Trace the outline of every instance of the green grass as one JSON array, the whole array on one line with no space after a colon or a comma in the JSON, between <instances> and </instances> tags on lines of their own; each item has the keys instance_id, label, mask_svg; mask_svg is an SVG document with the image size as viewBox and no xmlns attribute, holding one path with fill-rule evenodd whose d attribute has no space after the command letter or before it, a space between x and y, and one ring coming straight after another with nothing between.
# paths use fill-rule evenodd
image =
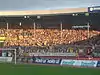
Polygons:
<instances>
[{"instance_id":1,"label":"green grass","mask_svg":"<svg viewBox=\"0 0 100 75\"><path fill-rule=\"evenodd\" d=\"M88 68L74 68L70 67L56 66L50 66L36 65L18 64L17 65L11 64L4 64L0 63L0 75L100 75L100 69L94 69L90 68L92 69Z\"/></svg>"}]
</instances>

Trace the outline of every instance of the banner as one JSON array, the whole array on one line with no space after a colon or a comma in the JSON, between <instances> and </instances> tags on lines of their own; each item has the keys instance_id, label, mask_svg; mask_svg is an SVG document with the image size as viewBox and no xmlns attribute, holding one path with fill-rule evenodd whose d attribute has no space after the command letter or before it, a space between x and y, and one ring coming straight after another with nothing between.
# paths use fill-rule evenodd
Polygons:
<instances>
[{"instance_id":1,"label":"banner","mask_svg":"<svg viewBox=\"0 0 100 75\"><path fill-rule=\"evenodd\" d=\"M96 57L100 57L100 53L98 52L93 52L93 56Z\"/></svg>"},{"instance_id":2,"label":"banner","mask_svg":"<svg viewBox=\"0 0 100 75\"><path fill-rule=\"evenodd\" d=\"M36 58L35 61L35 63L46 64L60 64L61 60L62 59L52 59L40 58Z\"/></svg>"},{"instance_id":3,"label":"banner","mask_svg":"<svg viewBox=\"0 0 100 75\"><path fill-rule=\"evenodd\" d=\"M6 37L0 37L0 41L2 41L6 40Z\"/></svg>"},{"instance_id":4,"label":"banner","mask_svg":"<svg viewBox=\"0 0 100 75\"><path fill-rule=\"evenodd\" d=\"M61 61L61 65L65 65L76 66L89 67L96 67L97 66L97 62L99 61L87 60L65 60L65 59Z\"/></svg>"},{"instance_id":5,"label":"banner","mask_svg":"<svg viewBox=\"0 0 100 75\"><path fill-rule=\"evenodd\" d=\"M34 56L76 56L76 53L33 53ZM31 53L28 55L33 55Z\"/></svg>"},{"instance_id":6,"label":"banner","mask_svg":"<svg viewBox=\"0 0 100 75\"><path fill-rule=\"evenodd\" d=\"M12 61L12 57L0 57L0 62L11 62Z\"/></svg>"}]
</instances>

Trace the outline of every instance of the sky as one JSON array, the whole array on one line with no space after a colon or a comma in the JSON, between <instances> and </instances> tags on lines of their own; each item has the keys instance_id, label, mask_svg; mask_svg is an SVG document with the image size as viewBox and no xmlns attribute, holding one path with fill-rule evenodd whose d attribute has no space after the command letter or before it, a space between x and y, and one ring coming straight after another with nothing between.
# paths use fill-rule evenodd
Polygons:
<instances>
[{"instance_id":1,"label":"sky","mask_svg":"<svg viewBox=\"0 0 100 75\"><path fill-rule=\"evenodd\" d=\"M48 10L57 9L72 8L87 7L96 6L100 6L100 0L0 0L0 11L4 11L8 10L6 11L11 10Z\"/></svg>"}]
</instances>

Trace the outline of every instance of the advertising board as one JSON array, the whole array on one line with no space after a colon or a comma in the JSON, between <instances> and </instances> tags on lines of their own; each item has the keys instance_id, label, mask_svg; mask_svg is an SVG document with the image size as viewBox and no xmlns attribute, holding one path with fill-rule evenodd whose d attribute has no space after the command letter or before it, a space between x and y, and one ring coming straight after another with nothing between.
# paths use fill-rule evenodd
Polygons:
<instances>
[{"instance_id":1,"label":"advertising board","mask_svg":"<svg viewBox=\"0 0 100 75\"><path fill-rule=\"evenodd\" d=\"M98 67L100 67L100 61L98 61L97 66Z\"/></svg>"},{"instance_id":2,"label":"advertising board","mask_svg":"<svg viewBox=\"0 0 100 75\"><path fill-rule=\"evenodd\" d=\"M62 59L52 59L40 58L36 58L35 61L35 63L46 64L60 64L61 60Z\"/></svg>"},{"instance_id":3,"label":"advertising board","mask_svg":"<svg viewBox=\"0 0 100 75\"><path fill-rule=\"evenodd\" d=\"M97 6L93 7L88 7L88 12L99 13L100 13L100 6Z\"/></svg>"},{"instance_id":4,"label":"advertising board","mask_svg":"<svg viewBox=\"0 0 100 75\"><path fill-rule=\"evenodd\" d=\"M12 61L12 57L0 57L0 62L11 62Z\"/></svg>"},{"instance_id":5,"label":"advertising board","mask_svg":"<svg viewBox=\"0 0 100 75\"><path fill-rule=\"evenodd\" d=\"M96 67L98 62L99 61L87 60L67 60L65 59L61 61L61 65L65 65L76 66L89 67Z\"/></svg>"}]
</instances>

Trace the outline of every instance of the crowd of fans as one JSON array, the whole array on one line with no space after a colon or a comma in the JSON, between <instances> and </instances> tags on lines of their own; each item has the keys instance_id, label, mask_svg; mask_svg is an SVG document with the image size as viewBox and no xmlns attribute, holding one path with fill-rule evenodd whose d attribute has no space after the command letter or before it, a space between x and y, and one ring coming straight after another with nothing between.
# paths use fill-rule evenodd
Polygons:
<instances>
[{"instance_id":1,"label":"crowd of fans","mask_svg":"<svg viewBox=\"0 0 100 75\"><path fill-rule=\"evenodd\" d=\"M14 48L16 47L20 49L22 52L24 49L24 52L43 52L41 53L48 52L63 52L61 53L70 52L68 51L73 52L77 52L77 50L80 51L76 48L80 48L82 49L87 48L84 46L87 46L100 45L100 33L99 31L95 31L93 30L89 31L89 38L88 36L88 32L87 30L83 30L67 29L63 29L62 31L57 29L35 29L37 30L31 29L0 29L0 37L5 37L4 46L5 47L10 47ZM67 46L69 45L74 45L75 47ZM69 50L69 47L74 48ZM75 46L76 45L78 45L78 47Z\"/></svg>"},{"instance_id":2,"label":"crowd of fans","mask_svg":"<svg viewBox=\"0 0 100 75\"><path fill-rule=\"evenodd\" d=\"M92 37L96 36L100 34L100 32L98 31L91 30L89 33L89 38L88 35L88 31L86 30L69 30L65 29L61 31L56 29L38 29L34 31L34 29L29 29L25 30L21 29L7 29L9 30L3 29L5 30L0 30L0 34L1 32L0 36L5 36L6 38L4 45L7 46L13 46L17 45L16 46L20 45L21 46L42 46L40 47L44 46L48 46L60 44L72 44L76 42L82 41L83 40L87 40ZM86 43L88 44L89 45L90 45L92 40ZM98 43L99 45L99 42Z\"/></svg>"}]
</instances>

